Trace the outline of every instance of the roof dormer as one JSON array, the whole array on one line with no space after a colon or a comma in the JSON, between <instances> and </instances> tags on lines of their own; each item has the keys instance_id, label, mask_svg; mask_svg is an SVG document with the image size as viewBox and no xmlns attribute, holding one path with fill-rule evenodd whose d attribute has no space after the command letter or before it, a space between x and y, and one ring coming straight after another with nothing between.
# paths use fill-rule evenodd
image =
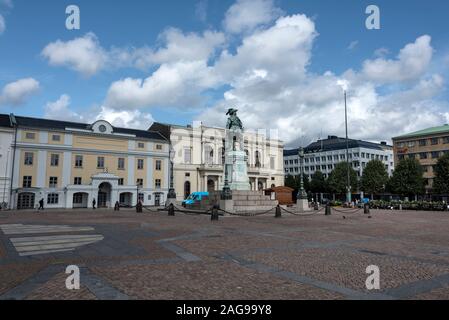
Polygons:
<instances>
[{"instance_id":1,"label":"roof dormer","mask_svg":"<svg viewBox=\"0 0 449 320\"><path fill-rule=\"evenodd\" d=\"M113 126L108 122L104 120L99 120L94 123L93 123L91 127L93 132L100 134L112 134L113 132Z\"/></svg>"}]
</instances>

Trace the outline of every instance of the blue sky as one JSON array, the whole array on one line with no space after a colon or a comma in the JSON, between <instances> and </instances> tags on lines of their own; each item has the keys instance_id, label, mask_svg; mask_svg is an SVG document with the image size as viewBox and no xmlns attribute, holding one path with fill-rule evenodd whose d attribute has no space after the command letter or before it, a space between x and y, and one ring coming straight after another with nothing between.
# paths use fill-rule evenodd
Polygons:
<instances>
[{"instance_id":1,"label":"blue sky","mask_svg":"<svg viewBox=\"0 0 449 320\"><path fill-rule=\"evenodd\" d=\"M343 80L351 83L349 90L353 137L374 140L384 140L408 130L449 122L447 82L449 71L449 2L442 0L419 1L301 0L256 0L144 1L140 0L116 1L45 1L0 0L0 13L6 25L0 33L0 112L77 121L91 121L101 116L116 125L147 128L152 120L181 124L197 120L214 125L222 124L225 107L237 107L247 128L279 128L281 138L291 145L314 139L320 134L343 134L341 113L335 111L341 103L341 96L331 83ZM81 13L81 29L68 31L65 27L65 9L70 3L79 6ZM381 30L367 30L365 8L373 3L380 8ZM411 45L412 58L403 62L398 55L407 45ZM183 55L191 40L194 36L198 46L187 56ZM285 22L291 28L282 32L275 27ZM290 46L281 38L297 40L296 46ZM83 44L93 46L93 50L85 54ZM383 125L388 117L398 125ZM383 77L378 75L386 70L393 72ZM98 61L99 67L91 67L91 61ZM142 83L145 79L152 83L146 87ZM185 40L184 46L176 42Z\"/></svg>"}]
</instances>

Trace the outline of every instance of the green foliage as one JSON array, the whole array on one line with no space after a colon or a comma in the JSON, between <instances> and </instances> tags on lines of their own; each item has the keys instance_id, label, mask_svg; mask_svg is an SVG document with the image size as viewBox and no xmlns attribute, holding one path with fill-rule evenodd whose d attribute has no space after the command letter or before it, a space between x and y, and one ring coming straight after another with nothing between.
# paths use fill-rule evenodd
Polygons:
<instances>
[{"instance_id":1,"label":"green foliage","mask_svg":"<svg viewBox=\"0 0 449 320\"><path fill-rule=\"evenodd\" d=\"M312 176L312 178L310 184L310 191L313 193L326 193L328 190L328 186L327 181L324 175L321 171L316 171Z\"/></svg>"},{"instance_id":2,"label":"green foliage","mask_svg":"<svg viewBox=\"0 0 449 320\"><path fill-rule=\"evenodd\" d=\"M392 192L405 196L423 194L425 190L424 183L423 173L423 169L418 160L414 159L407 158L400 161L396 167L390 182L389 187Z\"/></svg>"},{"instance_id":3,"label":"green foliage","mask_svg":"<svg viewBox=\"0 0 449 320\"><path fill-rule=\"evenodd\" d=\"M373 160L368 162L363 172L363 175L361 181L361 187L364 192L370 194L376 194L380 193L384 191L389 179L387 170L386 170L385 166L382 161L378 160Z\"/></svg>"},{"instance_id":4,"label":"green foliage","mask_svg":"<svg viewBox=\"0 0 449 320\"><path fill-rule=\"evenodd\" d=\"M449 194L449 154L445 154L445 155L439 158L434 170L435 170L435 176L433 188L436 193L445 194Z\"/></svg>"},{"instance_id":5,"label":"green foliage","mask_svg":"<svg viewBox=\"0 0 449 320\"><path fill-rule=\"evenodd\" d=\"M328 184L331 192L338 194L345 194L347 191L347 177L348 167L346 162L342 162L337 164L335 168L330 175L328 180ZM353 192L357 191L358 182L357 178L357 174L353 168L349 167L350 183L352 193Z\"/></svg>"},{"instance_id":6,"label":"green foliage","mask_svg":"<svg viewBox=\"0 0 449 320\"><path fill-rule=\"evenodd\" d=\"M408 210L429 211L447 211L447 205L445 202L437 201L432 202L428 201L393 201L375 200L370 202L370 208L375 209L391 209L398 210L402 204L402 210Z\"/></svg>"},{"instance_id":7,"label":"green foliage","mask_svg":"<svg viewBox=\"0 0 449 320\"><path fill-rule=\"evenodd\" d=\"M292 188L297 191L300 187L300 176L298 175L294 176L290 175L288 175L285 180L285 181L284 185L288 187ZM303 179L304 189L307 191L311 190L310 189L310 184L308 176L304 175L303 174Z\"/></svg>"}]
</instances>

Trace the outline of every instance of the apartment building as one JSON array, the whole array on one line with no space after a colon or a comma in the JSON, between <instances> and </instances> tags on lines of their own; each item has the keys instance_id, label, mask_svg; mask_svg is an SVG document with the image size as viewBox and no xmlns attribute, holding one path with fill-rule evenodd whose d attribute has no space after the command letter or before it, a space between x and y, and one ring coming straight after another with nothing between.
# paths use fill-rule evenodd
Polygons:
<instances>
[{"instance_id":1,"label":"apartment building","mask_svg":"<svg viewBox=\"0 0 449 320\"><path fill-rule=\"evenodd\" d=\"M399 161L406 158L413 158L419 160L424 169L424 176L426 184L426 188L427 192L431 192L433 185L433 180L435 176L434 169L439 157L446 153L449 153L449 125L447 124L442 126L434 127L407 134L393 138L394 154L396 161Z\"/></svg>"}]
</instances>

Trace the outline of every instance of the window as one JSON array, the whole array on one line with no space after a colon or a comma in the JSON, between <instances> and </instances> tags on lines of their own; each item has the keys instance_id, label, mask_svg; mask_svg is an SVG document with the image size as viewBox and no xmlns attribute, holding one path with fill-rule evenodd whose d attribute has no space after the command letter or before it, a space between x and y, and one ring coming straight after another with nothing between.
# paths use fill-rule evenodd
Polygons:
<instances>
[{"instance_id":1,"label":"window","mask_svg":"<svg viewBox=\"0 0 449 320\"><path fill-rule=\"evenodd\" d=\"M83 194L81 193L76 193L75 195L74 193L73 199L73 203L76 204L83 204Z\"/></svg>"},{"instance_id":2,"label":"window","mask_svg":"<svg viewBox=\"0 0 449 320\"><path fill-rule=\"evenodd\" d=\"M420 153L420 159L427 159L428 157L427 153Z\"/></svg>"},{"instance_id":3,"label":"window","mask_svg":"<svg viewBox=\"0 0 449 320\"><path fill-rule=\"evenodd\" d=\"M423 139L421 140L419 140L419 146L426 146L427 144L427 140Z\"/></svg>"},{"instance_id":4,"label":"window","mask_svg":"<svg viewBox=\"0 0 449 320\"><path fill-rule=\"evenodd\" d=\"M32 186L32 176L24 176L23 179L23 188L31 188Z\"/></svg>"},{"instance_id":5,"label":"window","mask_svg":"<svg viewBox=\"0 0 449 320\"><path fill-rule=\"evenodd\" d=\"M118 180L118 184L119 186L123 186L124 184L124 179L123 178L119 178Z\"/></svg>"},{"instance_id":6,"label":"window","mask_svg":"<svg viewBox=\"0 0 449 320\"><path fill-rule=\"evenodd\" d=\"M31 152L25 152L25 156L24 163L26 165L33 165L33 158L34 154Z\"/></svg>"},{"instance_id":7,"label":"window","mask_svg":"<svg viewBox=\"0 0 449 320\"><path fill-rule=\"evenodd\" d=\"M55 167L59 166L59 155L57 154L51 154L51 166Z\"/></svg>"},{"instance_id":8,"label":"window","mask_svg":"<svg viewBox=\"0 0 449 320\"><path fill-rule=\"evenodd\" d=\"M432 146L433 145L437 145L439 142L439 138L432 138L431 141Z\"/></svg>"},{"instance_id":9,"label":"window","mask_svg":"<svg viewBox=\"0 0 449 320\"><path fill-rule=\"evenodd\" d=\"M56 177L50 177L49 180L49 188L56 188L58 183L58 178Z\"/></svg>"},{"instance_id":10,"label":"window","mask_svg":"<svg viewBox=\"0 0 449 320\"><path fill-rule=\"evenodd\" d=\"M185 177L190 177L190 173L185 173Z\"/></svg>"},{"instance_id":11,"label":"window","mask_svg":"<svg viewBox=\"0 0 449 320\"><path fill-rule=\"evenodd\" d=\"M291 165L293 165L293 160L290 160L289 163Z\"/></svg>"},{"instance_id":12,"label":"window","mask_svg":"<svg viewBox=\"0 0 449 320\"><path fill-rule=\"evenodd\" d=\"M35 133L27 132L26 135L26 139L34 140L35 138Z\"/></svg>"},{"instance_id":13,"label":"window","mask_svg":"<svg viewBox=\"0 0 449 320\"><path fill-rule=\"evenodd\" d=\"M316 162L320 162L320 157L317 157L315 158Z\"/></svg>"},{"instance_id":14,"label":"window","mask_svg":"<svg viewBox=\"0 0 449 320\"><path fill-rule=\"evenodd\" d=\"M327 159L328 161L332 161L332 156L328 156Z\"/></svg>"},{"instance_id":15,"label":"window","mask_svg":"<svg viewBox=\"0 0 449 320\"><path fill-rule=\"evenodd\" d=\"M59 200L59 194L57 193L50 193L49 195L48 193L47 200L47 204L58 204Z\"/></svg>"},{"instance_id":16,"label":"window","mask_svg":"<svg viewBox=\"0 0 449 320\"><path fill-rule=\"evenodd\" d=\"M138 143L138 148L143 149L145 148L145 143L141 142Z\"/></svg>"},{"instance_id":17,"label":"window","mask_svg":"<svg viewBox=\"0 0 449 320\"><path fill-rule=\"evenodd\" d=\"M189 148L185 148L184 151L184 163L187 164L191 164L191 149Z\"/></svg>"},{"instance_id":18,"label":"window","mask_svg":"<svg viewBox=\"0 0 449 320\"><path fill-rule=\"evenodd\" d=\"M403 155L398 155L398 159L400 160L404 160L405 156Z\"/></svg>"},{"instance_id":19,"label":"window","mask_svg":"<svg viewBox=\"0 0 449 320\"><path fill-rule=\"evenodd\" d=\"M143 187L143 179L137 179L136 184L138 185L136 186Z\"/></svg>"},{"instance_id":20,"label":"window","mask_svg":"<svg viewBox=\"0 0 449 320\"><path fill-rule=\"evenodd\" d=\"M408 143L408 147L411 148L415 146L415 142L413 141L409 141Z\"/></svg>"},{"instance_id":21,"label":"window","mask_svg":"<svg viewBox=\"0 0 449 320\"><path fill-rule=\"evenodd\" d=\"M82 178L80 177L75 177L74 180L74 185L81 185L82 183Z\"/></svg>"},{"instance_id":22,"label":"window","mask_svg":"<svg viewBox=\"0 0 449 320\"><path fill-rule=\"evenodd\" d=\"M155 179L155 187L156 189L160 189L161 187L161 179Z\"/></svg>"},{"instance_id":23,"label":"window","mask_svg":"<svg viewBox=\"0 0 449 320\"><path fill-rule=\"evenodd\" d=\"M158 144L156 146L156 150L162 150L163 149L162 145Z\"/></svg>"},{"instance_id":24,"label":"window","mask_svg":"<svg viewBox=\"0 0 449 320\"><path fill-rule=\"evenodd\" d=\"M144 168L144 159L138 159L137 162L137 169L139 170L143 170Z\"/></svg>"},{"instance_id":25,"label":"window","mask_svg":"<svg viewBox=\"0 0 449 320\"><path fill-rule=\"evenodd\" d=\"M156 160L156 171L161 171L162 163L162 161L160 160Z\"/></svg>"},{"instance_id":26,"label":"window","mask_svg":"<svg viewBox=\"0 0 449 320\"><path fill-rule=\"evenodd\" d=\"M78 168L82 168L83 166L83 156L79 155L78 154L75 158L75 167Z\"/></svg>"},{"instance_id":27,"label":"window","mask_svg":"<svg viewBox=\"0 0 449 320\"><path fill-rule=\"evenodd\" d=\"M52 135L52 141L57 142L61 141L61 136L59 135Z\"/></svg>"},{"instance_id":28,"label":"window","mask_svg":"<svg viewBox=\"0 0 449 320\"><path fill-rule=\"evenodd\" d=\"M432 155L432 159L436 159L439 158L439 153L437 150L436 152L432 152L431 155Z\"/></svg>"},{"instance_id":29,"label":"window","mask_svg":"<svg viewBox=\"0 0 449 320\"><path fill-rule=\"evenodd\" d=\"M106 126L105 125L101 125L99 126L99 130L101 133L105 133L107 130Z\"/></svg>"},{"instance_id":30,"label":"window","mask_svg":"<svg viewBox=\"0 0 449 320\"><path fill-rule=\"evenodd\" d=\"M138 201L143 203L144 201L144 194L143 193L139 193L138 196Z\"/></svg>"},{"instance_id":31,"label":"window","mask_svg":"<svg viewBox=\"0 0 449 320\"><path fill-rule=\"evenodd\" d=\"M118 158L118 169L120 170L124 170L125 166L125 159L123 158Z\"/></svg>"},{"instance_id":32,"label":"window","mask_svg":"<svg viewBox=\"0 0 449 320\"><path fill-rule=\"evenodd\" d=\"M100 169L104 168L104 157L98 157L97 160L97 168L101 168Z\"/></svg>"}]
</instances>

